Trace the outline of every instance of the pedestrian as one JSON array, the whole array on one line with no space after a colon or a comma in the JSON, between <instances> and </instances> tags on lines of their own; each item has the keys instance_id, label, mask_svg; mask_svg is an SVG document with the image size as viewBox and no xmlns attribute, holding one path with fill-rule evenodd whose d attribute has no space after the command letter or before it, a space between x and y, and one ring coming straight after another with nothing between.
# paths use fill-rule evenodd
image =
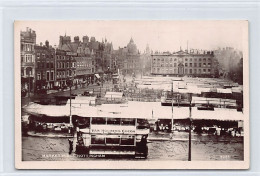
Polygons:
<instances>
[{"instance_id":1,"label":"pedestrian","mask_svg":"<svg viewBox=\"0 0 260 176\"><path fill-rule=\"evenodd\" d=\"M69 154L71 154L73 150L73 141L70 139L68 139L69 143Z\"/></svg>"}]
</instances>

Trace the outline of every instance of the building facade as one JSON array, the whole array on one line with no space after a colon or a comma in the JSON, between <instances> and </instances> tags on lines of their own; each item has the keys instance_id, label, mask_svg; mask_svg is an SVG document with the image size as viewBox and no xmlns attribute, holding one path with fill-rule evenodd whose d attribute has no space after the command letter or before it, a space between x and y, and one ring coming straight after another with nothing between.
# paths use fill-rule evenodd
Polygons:
<instances>
[{"instance_id":1,"label":"building facade","mask_svg":"<svg viewBox=\"0 0 260 176\"><path fill-rule=\"evenodd\" d=\"M86 84L93 83L94 81L95 67L95 63L93 59L89 56L86 56L82 55L84 56L79 56L75 57L76 63L76 77L75 75L76 84L82 85L83 84L88 83Z\"/></svg>"},{"instance_id":2,"label":"building facade","mask_svg":"<svg viewBox=\"0 0 260 176\"><path fill-rule=\"evenodd\" d=\"M56 79L55 86L60 87L65 87L70 86L70 80L72 80L76 75L76 61L77 53L75 53L63 50L57 49L56 50ZM73 84L75 84L74 82Z\"/></svg>"},{"instance_id":3,"label":"building facade","mask_svg":"<svg viewBox=\"0 0 260 176\"><path fill-rule=\"evenodd\" d=\"M215 71L215 65L214 67L215 62L214 53L210 51L193 52L189 52L180 50L180 51L173 53L166 52L162 53L155 52L157 53L151 55L151 74L156 75L166 75L183 76L187 75L188 76L209 77L214 77Z\"/></svg>"},{"instance_id":4,"label":"building facade","mask_svg":"<svg viewBox=\"0 0 260 176\"><path fill-rule=\"evenodd\" d=\"M34 47L36 43L36 32L29 28L26 28L26 31L21 31L20 34L20 47L21 67L21 89L28 92L32 92L34 91L35 77L35 52Z\"/></svg>"},{"instance_id":5,"label":"building facade","mask_svg":"<svg viewBox=\"0 0 260 176\"><path fill-rule=\"evenodd\" d=\"M118 50L114 50L113 54L115 59L116 67L123 75L129 75L141 73L142 68L142 64L140 52L138 51L137 47L132 38L131 38L129 43L128 43L126 47L120 48Z\"/></svg>"},{"instance_id":6,"label":"building facade","mask_svg":"<svg viewBox=\"0 0 260 176\"><path fill-rule=\"evenodd\" d=\"M35 71L35 79L36 77L35 86L36 90L47 89L53 89L56 81L56 77L55 60L55 49L50 46L48 40L47 42L46 40L45 45L35 45L35 60L36 64Z\"/></svg>"}]
</instances>

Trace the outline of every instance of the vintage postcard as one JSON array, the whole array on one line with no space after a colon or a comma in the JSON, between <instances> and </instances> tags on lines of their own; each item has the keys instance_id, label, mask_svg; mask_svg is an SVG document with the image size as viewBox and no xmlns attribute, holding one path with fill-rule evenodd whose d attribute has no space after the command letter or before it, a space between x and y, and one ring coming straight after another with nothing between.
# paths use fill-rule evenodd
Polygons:
<instances>
[{"instance_id":1,"label":"vintage postcard","mask_svg":"<svg viewBox=\"0 0 260 176\"><path fill-rule=\"evenodd\" d=\"M14 21L14 40L15 100L15 165L17 169L248 169L250 160L249 123L249 68L248 21L236 20L180 21L111 21L94 20L90 21Z\"/></svg>"}]
</instances>

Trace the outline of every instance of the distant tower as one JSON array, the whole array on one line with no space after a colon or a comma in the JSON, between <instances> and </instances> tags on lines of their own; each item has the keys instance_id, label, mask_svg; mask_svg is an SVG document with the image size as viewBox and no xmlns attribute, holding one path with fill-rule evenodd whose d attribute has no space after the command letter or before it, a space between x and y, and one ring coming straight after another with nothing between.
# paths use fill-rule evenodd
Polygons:
<instances>
[{"instance_id":1,"label":"distant tower","mask_svg":"<svg viewBox=\"0 0 260 176\"><path fill-rule=\"evenodd\" d=\"M70 36L66 36L66 33L65 36L60 36L59 45L60 50L64 44L70 44L71 42L71 37Z\"/></svg>"},{"instance_id":2,"label":"distant tower","mask_svg":"<svg viewBox=\"0 0 260 176\"><path fill-rule=\"evenodd\" d=\"M150 49L148 43L146 46L146 51L145 52L146 54L150 54Z\"/></svg>"}]
</instances>

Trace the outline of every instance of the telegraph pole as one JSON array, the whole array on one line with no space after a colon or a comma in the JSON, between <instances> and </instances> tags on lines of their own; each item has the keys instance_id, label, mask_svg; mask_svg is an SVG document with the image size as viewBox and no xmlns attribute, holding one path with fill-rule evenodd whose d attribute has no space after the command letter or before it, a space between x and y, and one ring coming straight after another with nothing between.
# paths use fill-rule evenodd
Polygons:
<instances>
[{"instance_id":1,"label":"telegraph pole","mask_svg":"<svg viewBox=\"0 0 260 176\"><path fill-rule=\"evenodd\" d=\"M70 76L69 74L70 78L69 76L69 82L70 94L69 98L70 96L70 125L72 125L72 116L71 107L72 109L71 100L71 93L72 79L71 81L72 76L71 75L72 75L71 64L71 56L69 56L69 67L70 71L69 69Z\"/></svg>"},{"instance_id":2,"label":"telegraph pole","mask_svg":"<svg viewBox=\"0 0 260 176\"><path fill-rule=\"evenodd\" d=\"M172 104L172 115L171 128L172 133L173 131L173 126L174 122L173 115L173 80L171 86L171 90Z\"/></svg>"},{"instance_id":3,"label":"telegraph pole","mask_svg":"<svg viewBox=\"0 0 260 176\"><path fill-rule=\"evenodd\" d=\"M188 157L188 161L191 161L191 131L192 123L192 119L191 116L192 118L191 112L192 114L192 103L191 105L192 101L192 93L189 93L189 99L190 103L189 110L189 144Z\"/></svg>"}]
</instances>

